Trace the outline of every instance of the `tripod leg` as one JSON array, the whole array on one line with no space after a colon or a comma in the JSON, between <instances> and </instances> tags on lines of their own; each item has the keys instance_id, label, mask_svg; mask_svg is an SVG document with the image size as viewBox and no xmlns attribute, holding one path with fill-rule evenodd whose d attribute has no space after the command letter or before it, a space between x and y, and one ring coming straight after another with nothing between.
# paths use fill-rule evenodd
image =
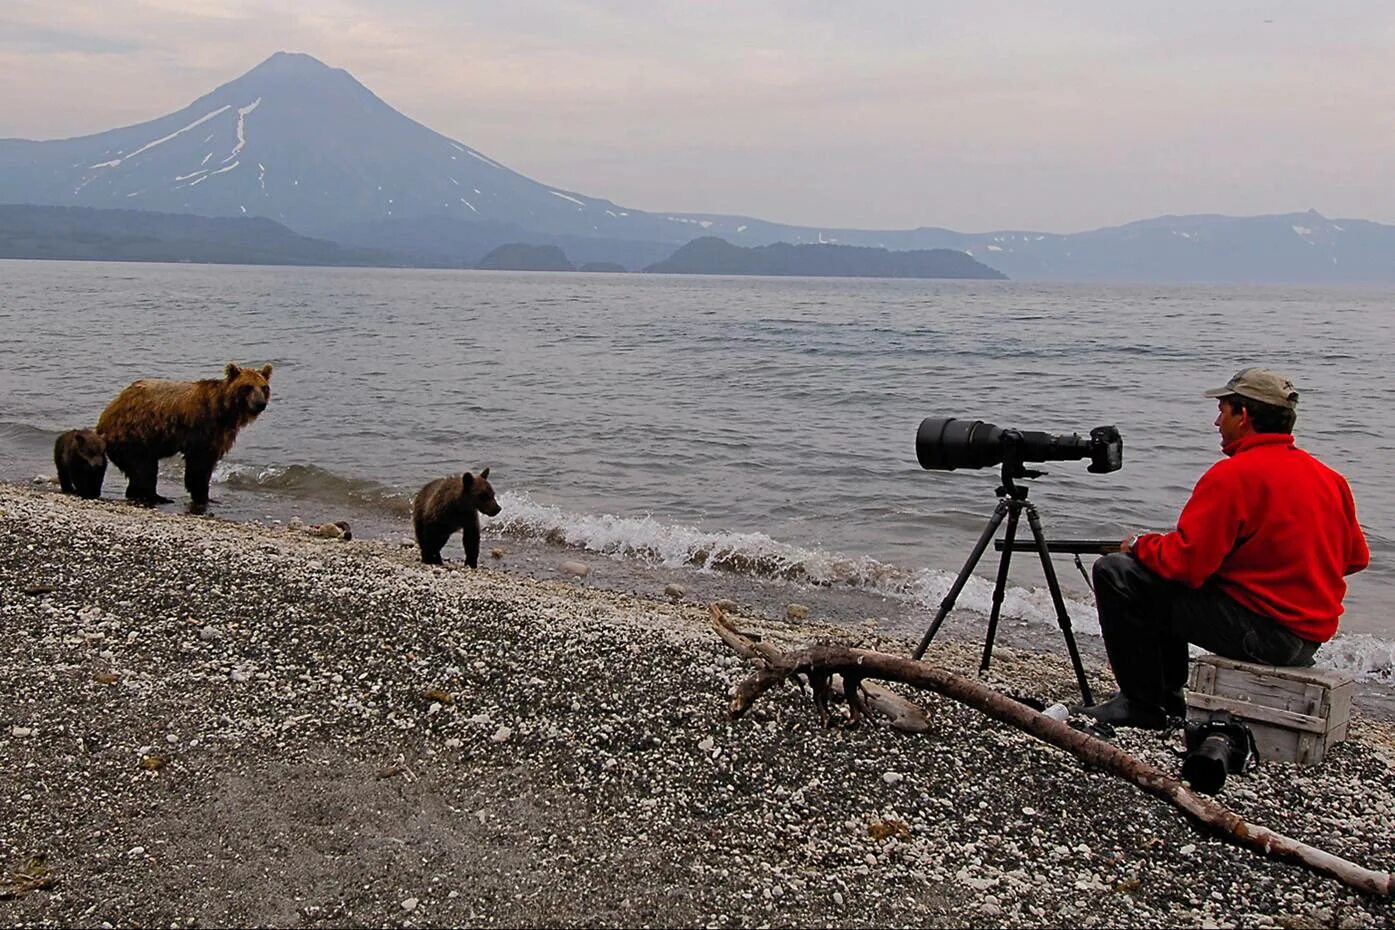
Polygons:
<instances>
[{"instance_id":1,"label":"tripod leg","mask_svg":"<svg viewBox=\"0 0 1395 930\"><path fill-rule=\"evenodd\" d=\"M1008 499L1002 499L990 517L988 523L948 593L942 602L933 622L913 655L914 660L920 660L949 612L976 565L996 533L997 529L1008 512Z\"/></svg>"},{"instance_id":2,"label":"tripod leg","mask_svg":"<svg viewBox=\"0 0 1395 930\"><path fill-rule=\"evenodd\" d=\"M1002 552L992 600L992 607L980 667L980 673L986 673L989 668L992 650L1000 617L1012 550L1012 543L1015 538L1019 522L1021 507L1016 501L1012 501L1009 506L1005 536L1005 544Z\"/></svg>"},{"instance_id":3,"label":"tripod leg","mask_svg":"<svg viewBox=\"0 0 1395 930\"><path fill-rule=\"evenodd\" d=\"M1065 639L1068 651L1082 695L1085 706L1095 704L1088 684L1072 630L1072 626L1046 544L1039 515L1034 505L1025 502L1030 527L1034 537L1048 586L1057 615L1057 620Z\"/></svg>"}]
</instances>

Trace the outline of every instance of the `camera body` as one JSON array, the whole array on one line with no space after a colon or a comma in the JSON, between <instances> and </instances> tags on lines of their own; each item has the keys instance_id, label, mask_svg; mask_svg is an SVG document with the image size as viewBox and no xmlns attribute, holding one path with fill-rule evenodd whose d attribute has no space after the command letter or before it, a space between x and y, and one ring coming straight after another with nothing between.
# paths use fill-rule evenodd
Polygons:
<instances>
[{"instance_id":1,"label":"camera body","mask_svg":"<svg viewBox=\"0 0 1395 930\"><path fill-rule=\"evenodd\" d=\"M1216 711L1208 720L1188 721L1183 729L1186 751L1182 767L1182 776L1199 793L1213 795L1219 792L1228 774L1238 774L1252 770L1259 763L1253 733L1245 722L1225 711Z\"/></svg>"},{"instance_id":2,"label":"camera body","mask_svg":"<svg viewBox=\"0 0 1395 930\"><path fill-rule=\"evenodd\" d=\"M1088 439L1077 434L1061 435L1038 431L1025 431L1001 428L983 421L932 417L923 419L917 432L916 443L917 458L922 468L929 470L979 469L1005 463L1018 468L1025 462L1068 461L1089 458L1088 472L1107 473L1122 468L1122 439L1116 426L1100 426L1091 430Z\"/></svg>"}]
</instances>

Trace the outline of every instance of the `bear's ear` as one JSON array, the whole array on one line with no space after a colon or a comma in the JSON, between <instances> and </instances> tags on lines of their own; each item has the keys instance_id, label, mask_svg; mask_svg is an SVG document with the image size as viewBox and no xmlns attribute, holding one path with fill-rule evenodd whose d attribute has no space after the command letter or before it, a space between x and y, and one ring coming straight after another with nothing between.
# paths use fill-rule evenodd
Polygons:
<instances>
[{"instance_id":1,"label":"bear's ear","mask_svg":"<svg viewBox=\"0 0 1395 930\"><path fill-rule=\"evenodd\" d=\"M488 480L490 469L489 467L485 467L480 474L479 478Z\"/></svg>"},{"instance_id":2,"label":"bear's ear","mask_svg":"<svg viewBox=\"0 0 1395 930\"><path fill-rule=\"evenodd\" d=\"M226 380L231 381L235 379L241 372L240 367L235 363L229 362L225 369L225 374Z\"/></svg>"},{"instance_id":3,"label":"bear's ear","mask_svg":"<svg viewBox=\"0 0 1395 930\"><path fill-rule=\"evenodd\" d=\"M266 380L270 378L274 367L269 363L262 367L261 372L262 377Z\"/></svg>"},{"instance_id":4,"label":"bear's ear","mask_svg":"<svg viewBox=\"0 0 1395 930\"><path fill-rule=\"evenodd\" d=\"M473 487L474 476L468 471L462 474L462 486L465 493L470 493Z\"/></svg>"}]
</instances>

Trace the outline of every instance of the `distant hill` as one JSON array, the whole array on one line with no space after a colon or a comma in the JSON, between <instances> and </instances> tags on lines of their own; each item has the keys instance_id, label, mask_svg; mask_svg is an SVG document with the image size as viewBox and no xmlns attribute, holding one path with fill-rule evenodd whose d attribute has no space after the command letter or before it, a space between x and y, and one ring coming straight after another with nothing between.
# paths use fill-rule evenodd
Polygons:
<instances>
[{"instance_id":1,"label":"distant hill","mask_svg":"<svg viewBox=\"0 0 1395 930\"><path fill-rule=\"evenodd\" d=\"M345 248L335 243L302 236L269 219L246 217L209 217L130 210L100 210L88 208L23 205L0 205L0 258L312 265L401 265L401 257L381 251Z\"/></svg>"},{"instance_id":2,"label":"distant hill","mask_svg":"<svg viewBox=\"0 0 1395 930\"><path fill-rule=\"evenodd\" d=\"M697 237L718 237L737 247L832 244L909 252L940 249L960 250L1017 280L1284 283L1395 283L1395 226L1354 219L1328 219L1315 211L1251 217L1168 216L1074 234L1013 230L969 234L935 227L883 230L798 226L738 215L641 210L527 178L474 148L425 127L396 110L343 70L332 68L308 55L278 52L248 72L210 91L183 109L136 125L60 140L0 139L0 203L135 209L206 216L271 218L297 232L380 253L400 253L395 263L469 268L498 245L513 242L556 245L576 263L613 262L633 271L651 265Z\"/></svg>"},{"instance_id":3,"label":"distant hill","mask_svg":"<svg viewBox=\"0 0 1395 930\"><path fill-rule=\"evenodd\" d=\"M573 271L574 267L559 247L547 245L538 246L521 243L510 243L497 247L479 261L478 268L486 270L557 271Z\"/></svg>"},{"instance_id":4,"label":"distant hill","mask_svg":"<svg viewBox=\"0 0 1395 930\"><path fill-rule=\"evenodd\" d=\"M472 268L488 253L501 244L523 242L539 245L557 245L574 263L611 262L636 271L673 253L675 243L634 241L569 235L554 235L526 229L516 224L496 221L469 221L447 216L427 216L410 219L392 218L342 226L327 232L326 237L347 246L398 252L406 256L414 266Z\"/></svg>"},{"instance_id":5,"label":"distant hill","mask_svg":"<svg viewBox=\"0 0 1395 930\"><path fill-rule=\"evenodd\" d=\"M581 265L577 270L583 272L606 273L622 273L627 272L625 268L618 264L607 262L591 262Z\"/></svg>"},{"instance_id":6,"label":"distant hill","mask_svg":"<svg viewBox=\"0 0 1395 930\"><path fill-rule=\"evenodd\" d=\"M893 252L886 249L822 244L794 245L783 243L748 248L735 246L717 237L704 237L692 241L675 252L670 258L646 267L645 272L689 274L838 276L855 277L1006 279L1005 275L960 251L945 249Z\"/></svg>"}]
</instances>

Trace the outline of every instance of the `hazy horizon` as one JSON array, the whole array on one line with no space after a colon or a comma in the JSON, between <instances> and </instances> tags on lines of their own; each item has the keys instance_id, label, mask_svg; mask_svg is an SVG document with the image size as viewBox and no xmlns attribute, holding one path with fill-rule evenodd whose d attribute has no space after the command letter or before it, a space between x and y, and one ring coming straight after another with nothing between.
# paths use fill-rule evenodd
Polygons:
<instances>
[{"instance_id":1,"label":"hazy horizon","mask_svg":"<svg viewBox=\"0 0 1395 930\"><path fill-rule=\"evenodd\" d=\"M0 138L49 139L91 134L164 116L250 69L278 50L304 52L350 73L398 110L534 179L643 210L741 214L798 225L873 229L941 226L967 231L1018 229L1072 232L1164 214L1271 214L1316 209L1325 215L1395 222L1395 193L1387 179L1395 154L1388 75L1395 45L1395 7L1364 0L1326 9L1292 2L1240 2L1223 7L1080 2L1056 10L991 3L962 7L777 2L629 5L612 2L515 3L504 7L410 0L388 14L360 0L309 0L288 11L264 2L214 0L189 8L164 0L66 3L61 11L30 0L13 0L0 9Z\"/></svg>"}]
</instances>

